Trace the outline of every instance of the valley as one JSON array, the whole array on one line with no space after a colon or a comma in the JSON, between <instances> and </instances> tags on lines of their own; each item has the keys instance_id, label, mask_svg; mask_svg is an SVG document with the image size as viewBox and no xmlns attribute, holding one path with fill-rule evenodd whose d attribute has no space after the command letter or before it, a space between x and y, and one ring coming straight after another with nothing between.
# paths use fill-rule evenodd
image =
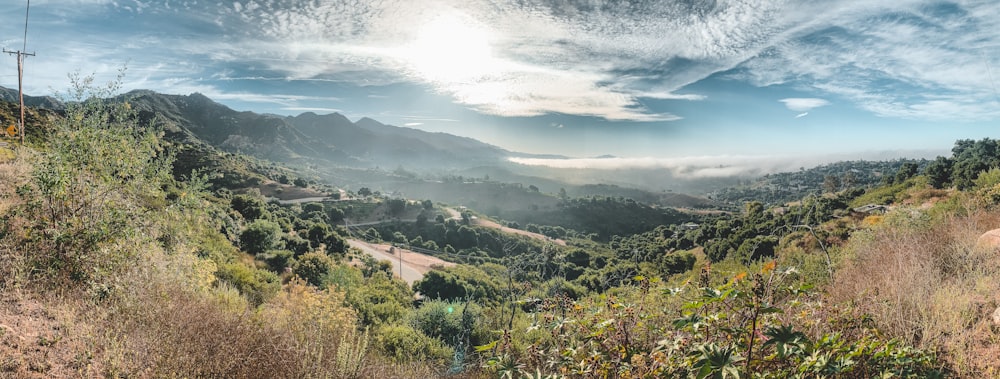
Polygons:
<instances>
[{"instance_id":1,"label":"valley","mask_svg":"<svg viewBox=\"0 0 1000 379\"><path fill-rule=\"evenodd\" d=\"M985 249L964 247L997 221L998 154L996 140L958 141L952 157L933 161L839 162L793 172L735 179L732 185L690 194L620 183L571 183L510 163L505 157L520 155L465 138L390 126L368 118L353 122L338 114L283 117L232 111L199 95L171 96L141 90L124 96L130 100L83 112L70 106L31 110L31 145L0 147L5 223L30 231L3 235L3 289L28 288L39 297L25 304L48 309L46 293L56 286L88 300L57 306L100 315L70 322L107 331L96 338L72 328L45 333L7 326L2 338L68 339L69 345L41 345L55 357L75 356L83 346L105 345L93 364L76 369L87 375L113 372L120 358L137 367L150 363L157 373L192 370L184 361L151 363L149 356L114 357L126 349L144 349L155 356L209 354L211 343L199 335L236 336L232 343L269 351L296 351L293 359L312 360L310 351L372 346L352 358L363 376L433 377L441 375L461 353L464 377L519 375L518 367L537 367L537 359L574 358L554 365L567 372L581 360L589 373L611 374L607 367L657 376L708 370L685 358L723 348L749 364L780 376L794 372L831 372L835 366L811 366L810 355L819 352L844 362L843 369L912 373L911 377L949 372L978 373L993 369L991 363L961 364L969 352L946 343L918 339L896 323L926 321L921 314L901 314L868 305L898 302L895 307L939 306L943 295L952 303L936 312L986 328L994 285L959 292L958 283L993 283L993 271L962 270L959 261L988 262ZM51 362L7 344L0 351L19 360L1 369L17 374L69 372L79 365L57 357ZM74 120L110 111L131 115L108 127L78 126ZM332 360L325 370L273 364L290 377L309 372L348 377ZM884 267L883 259L899 259L897 245L924 257L908 266ZM887 280L919 270L934 272L931 278L898 283ZM920 333L959 333L958 324L928 324ZM992 337L987 332L964 335L953 343L978 344ZM128 304L128 308L104 307L107 297ZM172 345L156 342L161 335L177 336ZM846 322L870 314L871 325ZM281 347L252 339L265 334ZM130 158L127 162L100 158L112 154ZM630 363L619 360L622 349L631 353ZM854 302L858 293L871 297L868 303ZM208 369L222 376L234 368ZM200 312L197 321L185 315L192 309ZM783 354L773 341L788 341ZM934 295L908 295L914 288ZM19 303L6 291L4 301Z\"/></svg>"}]
</instances>

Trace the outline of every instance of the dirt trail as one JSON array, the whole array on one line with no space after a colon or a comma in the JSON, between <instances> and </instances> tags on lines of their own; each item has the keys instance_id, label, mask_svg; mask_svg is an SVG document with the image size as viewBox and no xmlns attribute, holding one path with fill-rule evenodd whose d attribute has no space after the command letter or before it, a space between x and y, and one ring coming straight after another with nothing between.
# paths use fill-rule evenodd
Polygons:
<instances>
[{"instance_id":1,"label":"dirt trail","mask_svg":"<svg viewBox=\"0 0 1000 379\"><path fill-rule=\"evenodd\" d=\"M437 266L449 267L456 264L444 261L438 258L404 249L396 248L386 244L374 244L354 239L348 239L350 246L357 248L379 260L386 260L391 262L393 266L393 271L395 275L400 276L403 280L412 285L416 281L422 279L425 274ZM400 255L402 255L402 266L400 266ZM392 247L394 254L388 253Z\"/></svg>"},{"instance_id":2,"label":"dirt trail","mask_svg":"<svg viewBox=\"0 0 1000 379\"><path fill-rule=\"evenodd\" d=\"M566 242L561 239L553 239L541 234L518 229L515 229L503 226L491 220L477 218L471 222L475 225L498 229L503 232L517 234L544 241L549 241L561 246L566 246Z\"/></svg>"},{"instance_id":3,"label":"dirt trail","mask_svg":"<svg viewBox=\"0 0 1000 379\"><path fill-rule=\"evenodd\" d=\"M553 242L561 246L566 246L566 242L561 239L553 239L541 234L518 229L509 228L491 220L479 218L475 218L471 221L473 225L497 229L503 232L521 235L540 240ZM452 219L461 219L461 214L457 210L450 208L444 208L450 214Z\"/></svg>"}]
</instances>

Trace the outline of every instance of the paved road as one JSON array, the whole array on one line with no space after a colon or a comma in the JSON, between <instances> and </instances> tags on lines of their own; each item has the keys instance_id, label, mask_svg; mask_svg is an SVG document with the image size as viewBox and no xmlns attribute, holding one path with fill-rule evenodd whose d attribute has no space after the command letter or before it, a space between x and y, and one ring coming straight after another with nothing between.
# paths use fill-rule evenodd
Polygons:
<instances>
[{"instance_id":1,"label":"paved road","mask_svg":"<svg viewBox=\"0 0 1000 379\"><path fill-rule=\"evenodd\" d=\"M357 248L368 254L378 260L386 260L391 262L393 266L393 271L396 275L400 275L400 260L398 255L392 255L365 242L353 239L348 239L349 246ZM423 274L415 268L404 261L402 264L402 273L401 278L409 284L412 285L414 282L423 278Z\"/></svg>"}]
</instances>

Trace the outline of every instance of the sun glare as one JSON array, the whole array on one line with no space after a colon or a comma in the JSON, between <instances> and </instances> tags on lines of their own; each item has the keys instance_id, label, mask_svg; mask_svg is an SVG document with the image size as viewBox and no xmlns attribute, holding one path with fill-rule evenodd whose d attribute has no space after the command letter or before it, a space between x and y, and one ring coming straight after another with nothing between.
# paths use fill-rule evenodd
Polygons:
<instances>
[{"instance_id":1,"label":"sun glare","mask_svg":"<svg viewBox=\"0 0 1000 379\"><path fill-rule=\"evenodd\" d=\"M498 73L501 69L499 60L494 57L491 45L492 37L488 31L470 21L454 16L438 18L422 26L413 41L402 49L403 57L416 74L426 80L443 83L468 83L487 75Z\"/></svg>"}]
</instances>

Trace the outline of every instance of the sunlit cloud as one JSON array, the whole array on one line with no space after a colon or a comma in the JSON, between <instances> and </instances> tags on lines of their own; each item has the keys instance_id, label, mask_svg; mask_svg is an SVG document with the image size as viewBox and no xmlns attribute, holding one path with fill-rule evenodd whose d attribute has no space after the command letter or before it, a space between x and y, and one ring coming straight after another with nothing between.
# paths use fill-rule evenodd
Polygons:
<instances>
[{"instance_id":1,"label":"sunlit cloud","mask_svg":"<svg viewBox=\"0 0 1000 379\"><path fill-rule=\"evenodd\" d=\"M541 158L525 158L513 157L508 159L514 163L530 166L540 166L563 169L618 170L669 170L673 176L683 178L716 178L746 175L755 175L792 169L804 163L801 159L796 160L791 157L734 155L732 156L696 156L672 158L655 158L651 157L637 158L608 157L596 158L547 159Z\"/></svg>"},{"instance_id":2,"label":"sunlit cloud","mask_svg":"<svg viewBox=\"0 0 1000 379\"><path fill-rule=\"evenodd\" d=\"M791 110L801 112L807 112L812 109L828 105L831 103L827 100L816 98L787 98L779 100L779 101L785 104L786 107ZM805 116L802 113L799 117Z\"/></svg>"},{"instance_id":3,"label":"sunlit cloud","mask_svg":"<svg viewBox=\"0 0 1000 379\"><path fill-rule=\"evenodd\" d=\"M909 151L890 151L844 154L813 155L809 156L793 155L712 155L690 156L668 158L650 157L628 158L624 157L572 158L557 159L512 157L507 159L516 164L564 169L578 169L611 171L616 170L665 170L675 177L688 179L705 178L720 178L746 176L754 176L772 173L795 171L803 167L811 167L830 162L861 159L876 160L886 160L904 157L917 158L921 157L928 158L942 154L942 151L907 150Z\"/></svg>"},{"instance_id":4,"label":"sunlit cloud","mask_svg":"<svg viewBox=\"0 0 1000 379\"><path fill-rule=\"evenodd\" d=\"M425 85L460 105L488 115L528 117L553 114L587 116L616 121L662 122L682 119L669 107L684 107L683 101L712 100L688 86L719 74L757 86L791 85L816 97L785 99L788 109L802 114L830 103L825 98L847 101L875 115L894 118L980 120L1000 117L996 80L1000 77L1000 2L946 2L920 0L794 2L774 0L747 2L635 1L626 6L609 6L601 2L450 0L428 2L403 0L318 2L309 0L210 2L75 0L38 0L36 19L40 23L29 32L28 48L40 54L27 60L28 90L37 93L66 86L65 73L77 70L110 79L125 61L136 76L127 77L125 86L181 94L189 85L166 80L179 76L231 82L321 81L367 86L407 83ZM23 14L23 4L0 5L0 14ZM308 99L287 97L279 99L293 109ZM88 29L57 28L72 19ZM643 100L663 100L667 106L650 109ZM15 64L11 58L0 62L0 69L10 72ZM122 30L114 31L102 21L113 17ZM19 38L4 39L5 47L19 48ZM1 30L15 36L20 20Z\"/></svg>"}]
</instances>

